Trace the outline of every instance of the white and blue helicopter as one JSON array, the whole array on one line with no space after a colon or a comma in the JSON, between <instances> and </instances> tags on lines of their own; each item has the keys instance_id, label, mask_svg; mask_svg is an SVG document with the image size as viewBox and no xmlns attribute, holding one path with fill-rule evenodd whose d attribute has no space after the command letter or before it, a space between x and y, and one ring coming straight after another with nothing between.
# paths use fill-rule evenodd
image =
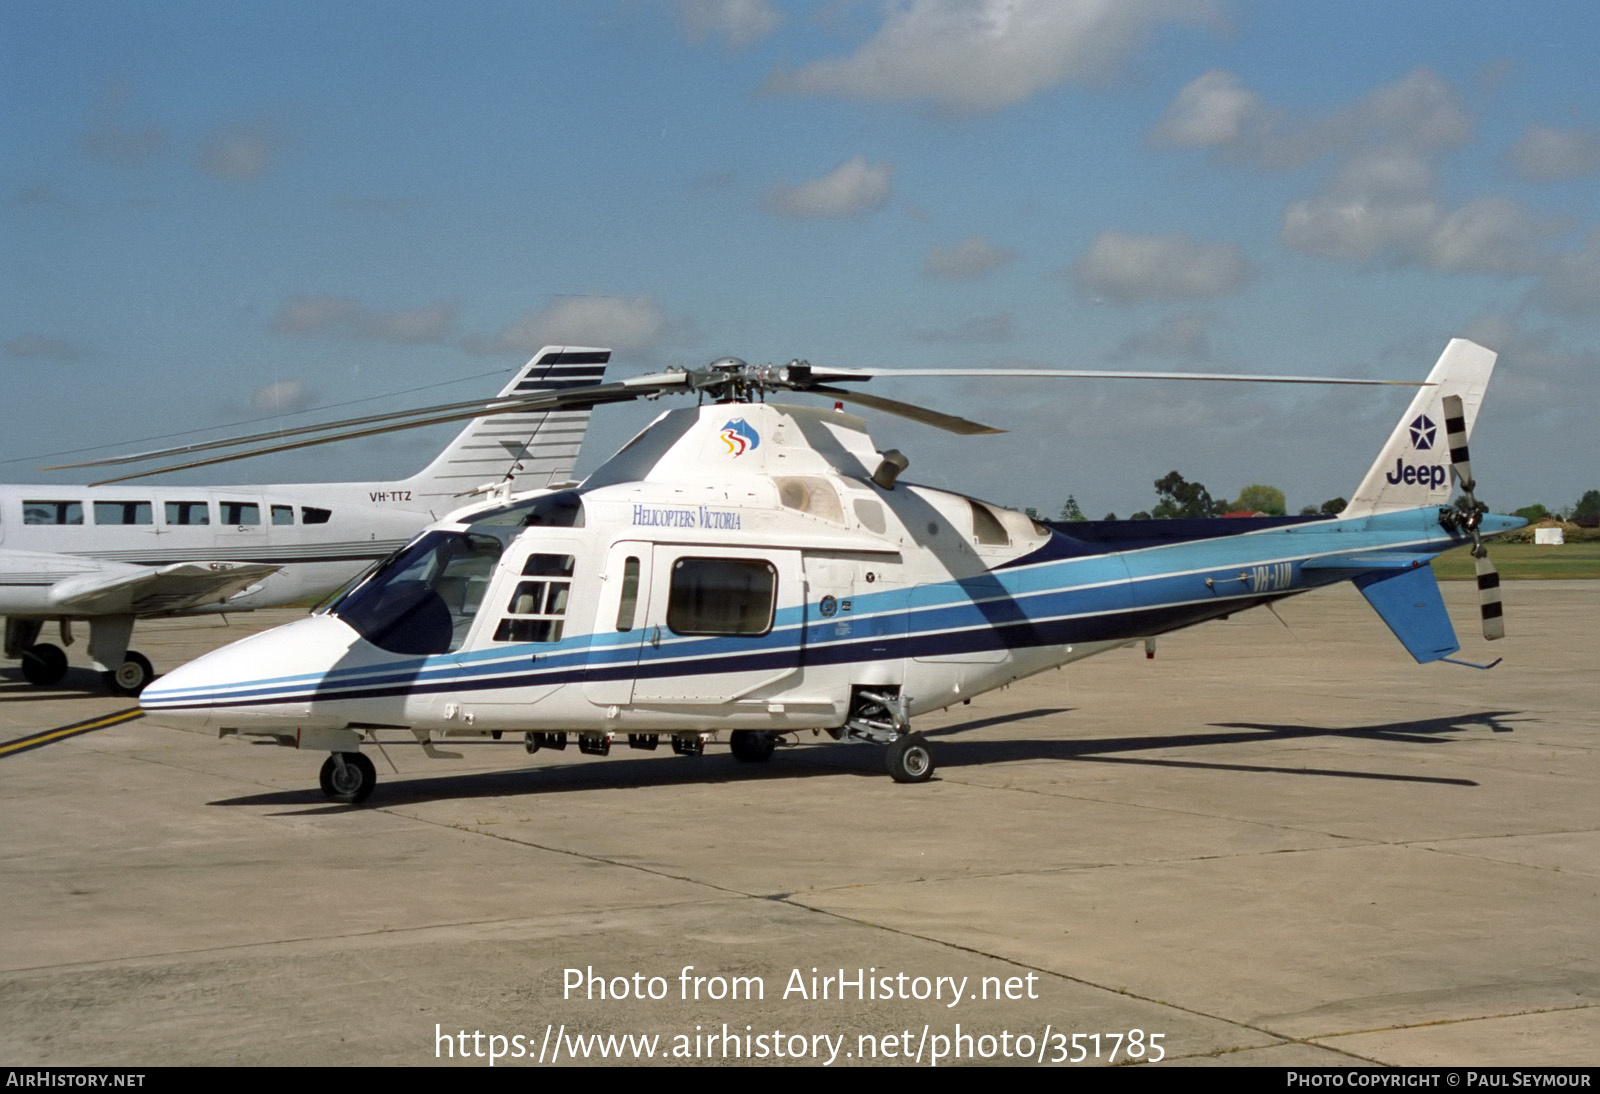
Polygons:
<instances>
[{"instance_id":1,"label":"white and blue helicopter","mask_svg":"<svg viewBox=\"0 0 1600 1094\"><path fill-rule=\"evenodd\" d=\"M695 755L720 731L739 760L764 762L785 739L805 733L885 746L889 775L903 783L931 777L935 758L913 720L1035 673L1339 581L1353 581L1419 664L1447 659L1460 648L1427 561L1468 541L1476 557L1485 637L1502 635L1498 582L1482 541L1525 522L1482 513L1474 498L1467 443L1496 355L1459 338L1451 341L1339 517L1047 524L974 498L900 481L908 460L874 445L860 417L829 409L764 402L775 392L817 393L964 433L991 431L975 422L837 386L886 375L1105 376L1355 383L1384 381L1048 370L865 370L718 360L703 370L677 370L506 401L503 409L586 406L675 392L697 392L701 405L666 411L576 488L501 495L450 513L311 616L209 653L159 679L142 694L142 708L159 720L326 752L321 788L334 801L361 802L374 790L376 768L362 747L400 738L438 756L437 741L462 737L519 738L529 752L568 745L605 755L613 741ZM1464 488L1465 510L1449 505L1453 479Z\"/></svg>"}]
</instances>

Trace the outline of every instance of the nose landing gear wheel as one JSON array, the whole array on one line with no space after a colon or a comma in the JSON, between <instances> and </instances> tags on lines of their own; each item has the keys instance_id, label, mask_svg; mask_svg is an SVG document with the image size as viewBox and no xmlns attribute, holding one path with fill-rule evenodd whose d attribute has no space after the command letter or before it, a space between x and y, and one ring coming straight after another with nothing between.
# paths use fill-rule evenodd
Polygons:
<instances>
[{"instance_id":1,"label":"nose landing gear wheel","mask_svg":"<svg viewBox=\"0 0 1600 1094\"><path fill-rule=\"evenodd\" d=\"M334 801L351 804L363 802L371 793L376 783L376 772L372 761L361 752L331 753L321 769L320 782L324 795Z\"/></svg>"},{"instance_id":2,"label":"nose landing gear wheel","mask_svg":"<svg viewBox=\"0 0 1600 1094\"><path fill-rule=\"evenodd\" d=\"M901 783L920 783L930 779L935 769L931 751L924 737L918 732L899 737L888 746L886 761L888 771L894 781Z\"/></svg>"},{"instance_id":3,"label":"nose landing gear wheel","mask_svg":"<svg viewBox=\"0 0 1600 1094\"><path fill-rule=\"evenodd\" d=\"M775 734L759 731L739 730L732 732L730 739L730 749L735 758L744 762L760 763L769 760L776 748Z\"/></svg>"},{"instance_id":4,"label":"nose landing gear wheel","mask_svg":"<svg viewBox=\"0 0 1600 1094\"><path fill-rule=\"evenodd\" d=\"M120 695L137 696L150 683L154 675L153 666L144 656L134 651L128 651L122 664L116 669L105 674L107 682L113 692Z\"/></svg>"}]
</instances>

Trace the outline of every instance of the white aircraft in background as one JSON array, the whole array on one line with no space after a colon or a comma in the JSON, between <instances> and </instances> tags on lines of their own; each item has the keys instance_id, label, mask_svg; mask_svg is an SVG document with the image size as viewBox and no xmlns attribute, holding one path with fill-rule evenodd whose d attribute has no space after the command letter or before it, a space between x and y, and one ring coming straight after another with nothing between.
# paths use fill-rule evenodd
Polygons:
<instances>
[{"instance_id":1,"label":"white aircraft in background","mask_svg":"<svg viewBox=\"0 0 1600 1094\"><path fill-rule=\"evenodd\" d=\"M569 481L588 423L589 407L474 417L495 399L428 408L427 422L473 419L424 471L400 481L216 487L117 485L0 485L0 614L5 617L4 656L21 659L23 675L34 684L51 685L63 678L69 662L61 646L37 641L46 622L57 622L62 645L72 645L74 620L89 621L88 653L115 692L137 695L155 675L150 661L128 647L136 618L241 611L287 604L326 595L412 539L422 527L461 505L464 493L539 489ZM609 359L609 349L546 346L501 391L499 399L600 383ZM312 428L269 433L273 439L317 430Z\"/></svg>"}]
</instances>

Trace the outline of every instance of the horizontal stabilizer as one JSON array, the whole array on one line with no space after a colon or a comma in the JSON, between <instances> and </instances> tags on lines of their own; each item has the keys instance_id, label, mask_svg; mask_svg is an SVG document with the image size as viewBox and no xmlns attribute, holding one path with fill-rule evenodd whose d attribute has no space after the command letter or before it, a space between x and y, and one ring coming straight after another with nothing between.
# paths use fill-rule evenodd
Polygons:
<instances>
[{"instance_id":1,"label":"horizontal stabilizer","mask_svg":"<svg viewBox=\"0 0 1600 1094\"><path fill-rule=\"evenodd\" d=\"M50 606L61 611L87 615L114 614L153 615L179 611L222 602L280 569L274 565L215 562L211 563L178 563L155 568L130 568L124 572L90 574L63 580L50 588Z\"/></svg>"},{"instance_id":2,"label":"horizontal stabilizer","mask_svg":"<svg viewBox=\"0 0 1600 1094\"><path fill-rule=\"evenodd\" d=\"M1367 600L1418 663L1427 663L1445 658L1460 648L1431 568L1420 567L1356 578L1354 582Z\"/></svg>"}]
</instances>

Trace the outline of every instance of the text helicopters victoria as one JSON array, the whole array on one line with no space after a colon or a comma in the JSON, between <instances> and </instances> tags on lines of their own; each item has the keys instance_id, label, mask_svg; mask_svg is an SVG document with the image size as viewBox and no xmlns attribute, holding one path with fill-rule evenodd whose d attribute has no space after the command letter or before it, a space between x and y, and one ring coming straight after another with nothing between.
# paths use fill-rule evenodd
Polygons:
<instances>
[{"instance_id":1,"label":"text helicopters victoria","mask_svg":"<svg viewBox=\"0 0 1600 1094\"><path fill-rule=\"evenodd\" d=\"M571 733L584 752L605 753L615 738L646 749L668 735L676 752L698 755L715 731L727 731L738 759L765 761L783 736L807 731L886 746L888 772L901 783L928 780L935 760L912 720L1052 667L1338 581L1352 580L1419 663L1445 659L1459 647L1427 560L1470 539L1478 562L1486 638L1502 634L1497 579L1481 541L1524 522L1476 512L1466 444L1496 358L1488 349L1453 339L1339 517L1050 525L969 497L898 481L906 458L874 446L860 418L835 410L763 402L762 395L783 390L824 394L966 433L988 430L970 421L834 386L884 375L1100 375L1305 382L1311 378L1006 370L873 370L747 365L738 359L536 396L504 407L593 405L677 391L698 391L702 405L668 410L577 487L498 497L451 513L310 617L216 650L162 677L142 694L143 709L161 719L328 753L321 788L335 801L365 800L377 776L362 747L399 735L434 753L441 737L522 735L526 749L564 748ZM1453 472L1471 503L1465 513L1449 506Z\"/></svg>"}]
</instances>

